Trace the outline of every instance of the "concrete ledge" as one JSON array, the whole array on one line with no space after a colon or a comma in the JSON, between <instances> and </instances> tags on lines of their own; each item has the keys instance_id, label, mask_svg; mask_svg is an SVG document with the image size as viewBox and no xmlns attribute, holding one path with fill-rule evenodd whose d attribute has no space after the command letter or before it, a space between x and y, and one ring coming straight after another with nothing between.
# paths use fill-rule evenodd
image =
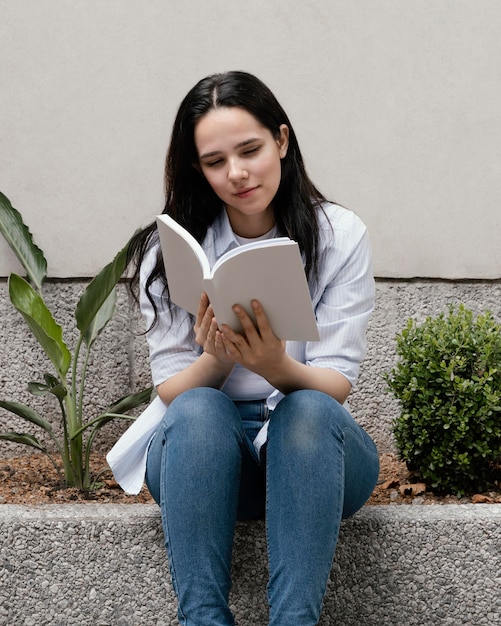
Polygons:
<instances>
[{"instance_id":1,"label":"concrete ledge","mask_svg":"<svg viewBox=\"0 0 501 626\"><path fill-rule=\"evenodd\" d=\"M7 626L76 625L109 626L176 625L176 605L169 579L158 508L154 505L108 505L81 504L27 508L22 506L0 505L0 624ZM343 524L321 622L321 626L408 626L501 624L501 505L395 506L367 507ZM264 523L239 524L235 540L232 603L239 626L265 626L267 622L265 591L267 575Z\"/></svg>"}]
</instances>

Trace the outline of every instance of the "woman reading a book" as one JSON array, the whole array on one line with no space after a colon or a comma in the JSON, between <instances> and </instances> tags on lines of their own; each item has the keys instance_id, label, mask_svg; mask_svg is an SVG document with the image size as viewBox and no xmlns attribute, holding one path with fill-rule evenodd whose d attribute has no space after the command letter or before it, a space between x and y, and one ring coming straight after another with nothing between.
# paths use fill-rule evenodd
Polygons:
<instances>
[{"instance_id":1,"label":"woman reading a book","mask_svg":"<svg viewBox=\"0 0 501 626\"><path fill-rule=\"evenodd\" d=\"M198 239L212 264L228 250L250 240L287 236L300 244L320 341L284 341L274 334L261 303L253 300L250 307L236 302L234 308L243 332L218 324L207 296L202 293L195 317L170 300L155 223L138 235L131 245L130 256L136 263L141 308L146 321L153 379L161 401L162 415L147 448L146 482L161 511L174 589L178 598L180 623L189 626L218 626L235 624L228 603L232 544L236 520L266 518L269 569L270 626L308 626L317 624L334 556L341 520L354 514L368 499L378 477L378 455L373 442L343 406L356 379L366 347L366 325L373 307L374 289L368 238L364 225L354 213L327 201L308 178L292 125L270 90L258 79L240 71L203 78L186 96L177 113L166 163L166 212Z\"/></svg>"}]
</instances>

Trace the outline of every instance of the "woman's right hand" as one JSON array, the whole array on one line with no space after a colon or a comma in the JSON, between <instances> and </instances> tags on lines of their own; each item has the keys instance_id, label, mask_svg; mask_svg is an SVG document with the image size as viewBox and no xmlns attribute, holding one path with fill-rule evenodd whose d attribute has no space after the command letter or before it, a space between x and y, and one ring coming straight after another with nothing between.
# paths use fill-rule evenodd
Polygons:
<instances>
[{"instance_id":1,"label":"woman's right hand","mask_svg":"<svg viewBox=\"0 0 501 626\"><path fill-rule=\"evenodd\" d=\"M194 330L196 343L203 348L204 352L188 366L157 386L157 391L162 400L167 404L171 403L179 394L196 387L205 387L222 388L233 370L235 363L226 352L212 307L205 292L201 297L195 321Z\"/></svg>"},{"instance_id":2,"label":"woman's right hand","mask_svg":"<svg viewBox=\"0 0 501 626\"><path fill-rule=\"evenodd\" d=\"M227 353L222 340L222 336L218 328L218 324L206 293L203 293L201 297L197 312L194 328L196 343L202 347L205 352L215 357L222 363L234 364L234 362Z\"/></svg>"}]
</instances>

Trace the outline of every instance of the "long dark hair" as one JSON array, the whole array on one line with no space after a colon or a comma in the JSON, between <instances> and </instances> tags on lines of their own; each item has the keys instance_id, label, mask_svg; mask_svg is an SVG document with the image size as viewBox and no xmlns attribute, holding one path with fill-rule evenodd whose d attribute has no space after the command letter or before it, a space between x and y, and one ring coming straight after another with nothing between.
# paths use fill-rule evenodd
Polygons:
<instances>
[{"instance_id":1,"label":"long dark hair","mask_svg":"<svg viewBox=\"0 0 501 626\"><path fill-rule=\"evenodd\" d=\"M281 181L273 203L275 222L280 235L285 235L298 242L305 259L305 271L309 280L315 278L317 271L319 231L317 213L325 199L310 180L307 174L294 130L285 112L269 88L255 76L238 70L225 73L215 74L201 80L192 88L181 103L174 123L165 166L165 208L163 212L171 216L191 233L199 242L203 241L208 228L223 209L223 203L214 192L198 168L198 157L194 137L196 123L209 111L222 107L238 107L250 113L278 139L281 125L286 124L289 129L289 142L286 156L281 161ZM129 246L128 261L135 264L130 287L136 294L140 267L145 254L158 240L155 222L134 236ZM155 266L146 281L146 292L157 315L157 310L149 292L151 284L158 279L162 282L168 296L168 287L160 253Z\"/></svg>"}]
</instances>

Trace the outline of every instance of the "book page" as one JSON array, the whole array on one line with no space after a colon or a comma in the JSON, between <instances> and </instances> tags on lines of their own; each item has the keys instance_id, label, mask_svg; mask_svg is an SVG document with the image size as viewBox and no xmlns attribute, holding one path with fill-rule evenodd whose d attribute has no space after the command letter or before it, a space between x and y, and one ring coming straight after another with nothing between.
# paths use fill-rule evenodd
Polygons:
<instances>
[{"instance_id":1,"label":"book page","mask_svg":"<svg viewBox=\"0 0 501 626\"><path fill-rule=\"evenodd\" d=\"M211 278L215 274L219 267L233 257L243 253L247 250L258 248L262 248L270 246L288 245L294 242L287 237L279 237L270 239L260 240L243 244L226 252L223 256L219 258L211 269L209 274Z\"/></svg>"}]
</instances>

